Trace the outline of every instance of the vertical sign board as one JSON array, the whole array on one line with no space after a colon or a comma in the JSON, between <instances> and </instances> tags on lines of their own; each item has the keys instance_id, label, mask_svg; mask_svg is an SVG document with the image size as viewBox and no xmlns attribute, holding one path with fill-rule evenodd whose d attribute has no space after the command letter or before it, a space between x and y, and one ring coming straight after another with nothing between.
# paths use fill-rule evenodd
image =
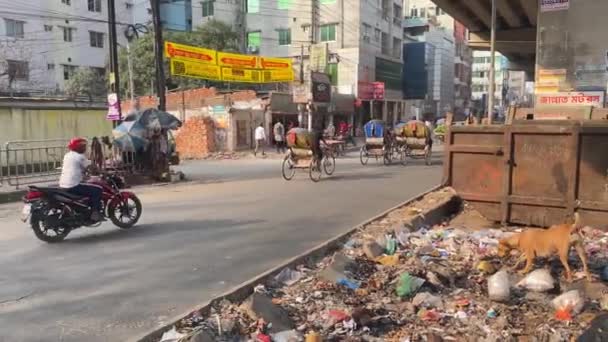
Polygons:
<instances>
[{"instance_id":1,"label":"vertical sign board","mask_svg":"<svg viewBox=\"0 0 608 342\"><path fill-rule=\"evenodd\" d=\"M321 44L317 44L310 47L310 67L312 71L324 72L328 61L327 45L325 43Z\"/></svg>"},{"instance_id":2,"label":"vertical sign board","mask_svg":"<svg viewBox=\"0 0 608 342\"><path fill-rule=\"evenodd\" d=\"M313 102L325 103L329 103L331 100L331 81L328 74L317 72L311 72L312 90L312 96Z\"/></svg>"},{"instance_id":3,"label":"vertical sign board","mask_svg":"<svg viewBox=\"0 0 608 342\"><path fill-rule=\"evenodd\" d=\"M118 102L118 97L116 93L111 93L107 95L108 105L108 110L107 117L106 115L107 120L116 121L120 120L120 114Z\"/></svg>"},{"instance_id":4,"label":"vertical sign board","mask_svg":"<svg viewBox=\"0 0 608 342\"><path fill-rule=\"evenodd\" d=\"M292 90L293 92L293 102L299 104L303 104L308 103L308 102L310 98L310 90L307 84L293 84Z\"/></svg>"}]
</instances>

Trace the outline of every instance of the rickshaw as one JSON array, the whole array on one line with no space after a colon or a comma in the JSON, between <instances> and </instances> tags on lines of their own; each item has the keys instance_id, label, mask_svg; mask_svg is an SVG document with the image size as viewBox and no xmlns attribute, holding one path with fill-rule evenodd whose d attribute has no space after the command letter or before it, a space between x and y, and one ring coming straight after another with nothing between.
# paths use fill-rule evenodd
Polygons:
<instances>
[{"instance_id":1,"label":"rickshaw","mask_svg":"<svg viewBox=\"0 0 608 342\"><path fill-rule=\"evenodd\" d=\"M391 164L392 158L392 150L391 139L387 136L389 136L385 123L380 120L372 120L364 125L365 143L360 150L360 161L362 165L367 165L370 157L375 158L377 162L381 157L385 165Z\"/></svg>"},{"instance_id":2,"label":"rickshaw","mask_svg":"<svg viewBox=\"0 0 608 342\"><path fill-rule=\"evenodd\" d=\"M321 178L323 171L328 175L332 175L335 170L335 157L325 147L323 150L323 156L320 167L313 154L312 145L313 134L307 130L302 128L294 128L287 132L286 138L289 151L282 161L282 175L285 180L290 181L295 175L297 169L308 170L310 179L314 182L318 182Z\"/></svg>"},{"instance_id":3,"label":"rickshaw","mask_svg":"<svg viewBox=\"0 0 608 342\"><path fill-rule=\"evenodd\" d=\"M403 155L401 163L406 164L406 157L409 157L413 159L425 159L426 165L431 165L432 149L432 134L430 129L424 122L416 120L408 121L410 122L398 124L393 131L395 139L395 146L399 149L399 153Z\"/></svg>"}]
</instances>

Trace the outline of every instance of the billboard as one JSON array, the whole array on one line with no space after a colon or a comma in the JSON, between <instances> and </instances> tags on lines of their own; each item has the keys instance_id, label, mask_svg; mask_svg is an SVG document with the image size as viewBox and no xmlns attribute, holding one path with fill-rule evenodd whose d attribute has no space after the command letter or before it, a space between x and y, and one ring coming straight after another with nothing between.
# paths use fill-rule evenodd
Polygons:
<instances>
[{"instance_id":1,"label":"billboard","mask_svg":"<svg viewBox=\"0 0 608 342\"><path fill-rule=\"evenodd\" d=\"M166 41L165 46L165 56L170 59L171 75L213 80L218 81L252 83L266 83L289 82L294 81L294 72L291 58L278 58L223 52Z\"/></svg>"}]
</instances>

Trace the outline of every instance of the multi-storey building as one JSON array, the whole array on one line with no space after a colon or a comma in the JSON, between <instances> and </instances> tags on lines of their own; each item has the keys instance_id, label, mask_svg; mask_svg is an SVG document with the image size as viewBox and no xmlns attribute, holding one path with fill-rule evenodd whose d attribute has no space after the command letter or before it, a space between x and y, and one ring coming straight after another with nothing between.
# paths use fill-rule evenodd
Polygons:
<instances>
[{"instance_id":1,"label":"multi-storey building","mask_svg":"<svg viewBox=\"0 0 608 342\"><path fill-rule=\"evenodd\" d=\"M103 0L31 0L0 3L0 93L14 92L22 92L30 95L44 93L59 93L64 89L66 82L79 67L93 68L99 74L104 74L108 56L108 45L107 2ZM133 0L116 0L116 9L120 44L125 44L124 35L120 34L125 23L131 23L134 6Z\"/></svg>"}]
</instances>

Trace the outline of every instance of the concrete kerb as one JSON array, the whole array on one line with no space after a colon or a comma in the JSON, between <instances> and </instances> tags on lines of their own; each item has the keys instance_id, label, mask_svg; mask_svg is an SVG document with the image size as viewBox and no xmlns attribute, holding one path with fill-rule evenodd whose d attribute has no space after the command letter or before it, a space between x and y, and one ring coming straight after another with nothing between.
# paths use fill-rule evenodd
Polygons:
<instances>
[{"instance_id":1,"label":"concrete kerb","mask_svg":"<svg viewBox=\"0 0 608 342\"><path fill-rule=\"evenodd\" d=\"M280 265L269 270L231 289L223 294L208 301L201 305L197 305L184 313L171 319L168 323L142 335L128 340L132 342L156 342L162 337L163 333L171 329L175 324L195 311L199 311L204 315L208 313L211 308L223 300L228 300L232 302L241 302L253 293L255 286L265 283L285 268L292 268L296 266L306 264L313 267L317 260L337 250L357 231L367 225L386 216L393 211L419 200L428 194L443 188L442 184L415 196L355 226L348 231L333 238L299 255L288 260ZM404 222L405 225L423 224L432 225L439 223L447 216L455 212L460 208L461 201L455 193L445 200L438 202L431 208L409 220L411 222Z\"/></svg>"},{"instance_id":2,"label":"concrete kerb","mask_svg":"<svg viewBox=\"0 0 608 342\"><path fill-rule=\"evenodd\" d=\"M8 192L4 193L0 192L0 204L4 204L9 203L21 201L22 197L27 193L27 190L19 190L21 191L16 191Z\"/></svg>"}]
</instances>

